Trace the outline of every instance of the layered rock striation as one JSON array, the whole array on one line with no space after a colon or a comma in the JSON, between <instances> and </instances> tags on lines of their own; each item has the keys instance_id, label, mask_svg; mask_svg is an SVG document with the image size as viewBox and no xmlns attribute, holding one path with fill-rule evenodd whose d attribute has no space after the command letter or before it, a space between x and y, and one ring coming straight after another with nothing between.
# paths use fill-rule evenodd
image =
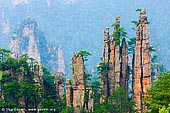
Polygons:
<instances>
[{"instance_id":1,"label":"layered rock striation","mask_svg":"<svg viewBox=\"0 0 170 113\"><path fill-rule=\"evenodd\" d=\"M133 92L133 99L134 99L136 103L136 107L138 111L138 112L143 113L147 111L146 107L143 104L142 99L147 96L147 90L151 88L151 65L149 51L148 26L146 11L143 8L139 16L139 24L136 29L136 47L135 56L134 69Z\"/></svg>"}]
</instances>

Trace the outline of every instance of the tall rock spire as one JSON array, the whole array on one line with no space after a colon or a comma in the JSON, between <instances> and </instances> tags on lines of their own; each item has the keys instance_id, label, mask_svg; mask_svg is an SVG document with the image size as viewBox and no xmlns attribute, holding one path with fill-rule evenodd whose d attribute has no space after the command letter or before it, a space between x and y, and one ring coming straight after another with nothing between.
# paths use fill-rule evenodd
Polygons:
<instances>
[{"instance_id":1,"label":"tall rock spire","mask_svg":"<svg viewBox=\"0 0 170 113\"><path fill-rule=\"evenodd\" d=\"M85 72L84 61L82 55L77 54L76 53L72 59L72 78L73 94L73 107L81 106L79 107L83 108L84 102L84 94L85 90L84 92L85 87L84 84Z\"/></svg>"},{"instance_id":2,"label":"tall rock spire","mask_svg":"<svg viewBox=\"0 0 170 113\"><path fill-rule=\"evenodd\" d=\"M93 111L93 99L91 98L92 90L91 88L87 87L85 79L85 72L84 59L83 55L79 54L75 54L72 59L72 87L71 84L70 80L67 80L66 83L66 102L67 106L73 106L74 108L74 113L80 113L81 111L78 107L86 109L88 111ZM89 96L88 101L85 101L85 94L87 97L87 95Z\"/></svg>"},{"instance_id":3,"label":"tall rock spire","mask_svg":"<svg viewBox=\"0 0 170 113\"><path fill-rule=\"evenodd\" d=\"M147 96L147 89L151 88L151 68L149 52L148 32L148 26L147 17L145 9L142 9L139 16L139 25L137 26L136 33L136 44L135 59L134 66L134 70L133 93L133 97L137 105L136 107L137 107L138 112L142 112L140 113L146 112L147 109L146 108L143 104L142 101L143 97Z\"/></svg>"},{"instance_id":4,"label":"tall rock spire","mask_svg":"<svg viewBox=\"0 0 170 113\"><path fill-rule=\"evenodd\" d=\"M40 58L40 54L38 48L38 46L33 33L33 31L31 28L29 36L28 48L26 53L27 53L29 57L34 58L38 63L39 65L41 61Z\"/></svg>"},{"instance_id":5,"label":"tall rock spire","mask_svg":"<svg viewBox=\"0 0 170 113\"><path fill-rule=\"evenodd\" d=\"M110 39L109 32L109 28L105 28L104 33L104 45L102 62L105 64L104 68L109 72L105 73L102 73L102 75L100 75L106 79L102 80L102 86L105 92L102 96L102 98L106 98L110 96L114 91L116 87L123 86L127 92L128 84L127 85L128 81L128 47L124 38L122 41L122 45L121 43L120 28L120 17L117 17L114 24L114 29L112 37Z\"/></svg>"},{"instance_id":6,"label":"tall rock spire","mask_svg":"<svg viewBox=\"0 0 170 113\"><path fill-rule=\"evenodd\" d=\"M110 50L109 41L109 29L107 26L104 31L104 46L103 57L102 61L103 59L103 62L109 62L109 48Z\"/></svg>"},{"instance_id":7,"label":"tall rock spire","mask_svg":"<svg viewBox=\"0 0 170 113\"><path fill-rule=\"evenodd\" d=\"M120 43L119 41L118 43L116 38L119 38L119 33L117 33L117 31L120 27L120 17L116 17L116 19L114 23L114 29L113 34L109 42L109 48L110 46L109 55L109 73L108 77L109 85L109 95L111 95L116 87L119 86L120 86Z\"/></svg>"},{"instance_id":8,"label":"tall rock spire","mask_svg":"<svg viewBox=\"0 0 170 113\"><path fill-rule=\"evenodd\" d=\"M120 85L120 36L119 32L117 32L120 27L120 17L117 17L115 22L114 31L114 35L113 33L114 37L113 37L115 41L115 57L114 55L115 59L115 65L114 63L115 67L115 71L114 69L115 73L115 87L121 86Z\"/></svg>"},{"instance_id":9,"label":"tall rock spire","mask_svg":"<svg viewBox=\"0 0 170 113\"><path fill-rule=\"evenodd\" d=\"M58 72L54 73L55 78L55 82L54 80L56 89L56 94L57 98L64 99L64 78L62 76L63 73L61 72Z\"/></svg>"},{"instance_id":10,"label":"tall rock spire","mask_svg":"<svg viewBox=\"0 0 170 113\"><path fill-rule=\"evenodd\" d=\"M127 46L126 42L124 37L121 44L121 69L120 67L121 73L120 72L121 82L121 86L125 88L123 89L127 90L125 91L128 92L128 81L129 77L128 73L129 75L128 68L128 44Z\"/></svg>"},{"instance_id":11,"label":"tall rock spire","mask_svg":"<svg viewBox=\"0 0 170 113\"><path fill-rule=\"evenodd\" d=\"M38 40L36 40L35 31L35 30L37 26L36 22L29 18L30 19L28 19L22 24L20 29L19 29L13 34L12 38L13 38L9 44L9 48L10 48L12 53L12 57L16 58L16 59L23 54L28 54L28 56L35 59L38 63L39 64L41 63L40 52L38 46Z\"/></svg>"},{"instance_id":12,"label":"tall rock spire","mask_svg":"<svg viewBox=\"0 0 170 113\"><path fill-rule=\"evenodd\" d=\"M110 57L110 46L109 42L110 44L109 33L109 29L107 26L104 31L104 43L103 56L102 61L105 65L105 67L104 67L107 71L109 69L109 65L108 65ZM103 83L101 83L104 90L104 95L103 93L102 98L107 98L109 95L109 87L108 89L109 85L108 78L108 74L107 73L103 73L102 76L106 79L101 82Z\"/></svg>"}]
</instances>

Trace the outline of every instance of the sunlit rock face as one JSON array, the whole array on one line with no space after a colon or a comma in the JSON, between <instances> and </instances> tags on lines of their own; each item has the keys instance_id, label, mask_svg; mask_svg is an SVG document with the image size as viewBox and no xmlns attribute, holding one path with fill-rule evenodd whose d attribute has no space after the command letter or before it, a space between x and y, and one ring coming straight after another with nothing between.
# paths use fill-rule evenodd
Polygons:
<instances>
[{"instance_id":1,"label":"sunlit rock face","mask_svg":"<svg viewBox=\"0 0 170 113\"><path fill-rule=\"evenodd\" d=\"M147 109L144 105L143 107L142 99L147 96L147 91L150 87L151 89L151 66L149 53L148 30L148 25L146 12L143 8L139 16L139 25L137 26L136 33L136 47L135 56L134 69L133 92L133 98L135 101L137 106L136 107L138 111L142 113L147 111Z\"/></svg>"}]
</instances>

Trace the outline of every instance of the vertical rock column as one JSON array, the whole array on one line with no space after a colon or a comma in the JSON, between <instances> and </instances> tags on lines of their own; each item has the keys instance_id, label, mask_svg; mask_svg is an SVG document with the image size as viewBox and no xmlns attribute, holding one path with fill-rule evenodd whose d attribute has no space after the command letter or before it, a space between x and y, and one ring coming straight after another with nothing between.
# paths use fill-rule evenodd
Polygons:
<instances>
[{"instance_id":1,"label":"vertical rock column","mask_svg":"<svg viewBox=\"0 0 170 113\"><path fill-rule=\"evenodd\" d=\"M42 89L43 85L43 74L42 65L36 65L34 71L34 82L37 89L37 93L38 91L40 98L42 96L40 92L42 92L40 90Z\"/></svg>"},{"instance_id":2,"label":"vertical rock column","mask_svg":"<svg viewBox=\"0 0 170 113\"><path fill-rule=\"evenodd\" d=\"M101 82L103 88L105 92L102 96L103 99L108 98L114 91L116 87L123 86L127 92L128 90L128 47L124 38L122 41L122 45L120 46L121 37L120 36L120 17L117 17L115 22L114 25L114 29L113 34L110 40L109 35L109 28L105 28L104 33L104 46L102 62L105 63L105 70L109 72L101 75L105 80Z\"/></svg>"},{"instance_id":3,"label":"vertical rock column","mask_svg":"<svg viewBox=\"0 0 170 113\"><path fill-rule=\"evenodd\" d=\"M110 38L110 52L109 67L109 72L108 76L109 84L109 92L110 90L109 94L111 95L113 92L115 88L115 43L113 38L113 36L111 40Z\"/></svg>"},{"instance_id":4,"label":"vertical rock column","mask_svg":"<svg viewBox=\"0 0 170 113\"><path fill-rule=\"evenodd\" d=\"M136 49L135 54L134 71L133 92L133 97L136 102L137 106L137 111L141 113L146 112L147 109L146 108L143 104L142 101L143 97L146 97L147 95L147 89L151 88L151 68L149 52L148 32L148 25L146 13L144 9L141 10L139 17L139 24L136 30Z\"/></svg>"},{"instance_id":5,"label":"vertical rock column","mask_svg":"<svg viewBox=\"0 0 170 113\"><path fill-rule=\"evenodd\" d=\"M84 73L85 68L84 65L84 61L82 55L77 54L76 53L72 59L72 77L73 93L73 107L77 107L78 106L82 108L83 108L84 102L84 91L85 93L84 89L85 91L84 81L85 71Z\"/></svg>"},{"instance_id":6,"label":"vertical rock column","mask_svg":"<svg viewBox=\"0 0 170 113\"><path fill-rule=\"evenodd\" d=\"M105 67L104 65L105 70L109 70L109 63L108 65L109 62L110 52L109 37L109 28L106 27L104 31L104 44L103 55L102 62L106 64ZM101 82L102 86L104 90L104 94L102 96L103 99L108 97L109 95L109 86L108 79L108 75L109 74L105 73L101 75L103 78L106 78L102 81Z\"/></svg>"},{"instance_id":7,"label":"vertical rock column","mask_svg":"<svg viewBox=\"0 0 170 113\"><path fill-rule=\"evenodd\" d=\"M117 17L115 22L114 31L115 35L119 37L113 37L115 42L115 64L114 62L115 68L115 88L119 86L120 86L120 41L116 41L119 40L116 38L120 38L120 34L118 32L117 34L117 29L120 28L120 17Z\"/></svg>"},{"instance_id":8,"label":"vertical rock column","mask_svg":"<svg viewBox=\"0 0 170 113\"><path fill-rule=\"evenodd\" d=\"M88 107L88 111L93 112L93 106L94 100L91 96L93 92L92 93L92 88L88 88L88 90L87 88L89 96Z\"/></svg>"},{"instance_id":9,"label":"vertical rock column","mask_svg":"<svg viewBox=\"0 0 170 113\"><path fill-rule=\"evenodd\" d=\"M125 91L128 92L128 76L129 78L128 73L128 47L126 43L125 38L123 38L121 46L121 74L120 72L121 76L121 86L125 88L123 89L127 90Z\"/></svg>"},{"instance_id":10,"label":"vertical rock column","mask_svg":"<svg viewBox=\"0 0 170 113\"><path fill-rule=\"evenodd\" d=\"M64 99L64 79L62 77L62 72L57 72L54 74L55 78L55 84L57 95L56 93L57 97L59 97L60 99Z\"/></svg>"},{"instance_id":11,"label":"vertical rock column","mask_svg":"<svg viewBox=\"0 0 170 113\"><path fill-rule=\"evenodd\" d=\"M72 106L72 102L73 100L72 101L73 97L73 93L70 81L68 78L66 81L66 102L67 106Z\"/></svg>"},{"instance_id":12,"label":"vertical rock column","mask_svg":"<svg viewBox=\"0 0 170 113\"><path fill-rule=\"evenodd\" d=\"M19 45L19 41L20 43L19 38L17 34L13 34L13 36L12 34L13 40L10 41L9 45L9 49L10 49L12 53L11 56L16 59L18 60L19 54L19 49L20 51Z\"/></svg>"},{"instance_id":13,"label":"vertical rock column","mask_svg":"<svg viewBox=\"0 0 170 113\"><path fill-rule=\"evenodd\" d=\"M27 36L28 36L29 39L27 51L28 56L35 59L38 63L39 65L41 63L40 54L38 49L38 45L35 39L34 33L35 25L36 27L35 23L32 23L28 26L30 27L25 27L23 30L24 35Z\"/></svg>"},{"instance_id":14,"label":"vertical rock column","mask_svg":"<svg viewBox=\"0 0 170 113\"><path fill-rule=\"evenodd\" d=\"M65 63L63 50L62 45L59 45L58 50L58 54L57 52L58 58L58 62L57 60L58 67L57 71L60 72L61 72L65 75L66 74L65 69L66 71Z\"/></svg>"},{"instance_id":15,"label":"vertical rock column","mask_svg":"<svg viewBox=\"0 0 170 113\"><path fill-rule=\"evenodd\" d=\"M34 80L33 78L34 82L34 83L36 87L36 91L37 91L39 96L42 97L43 97L42 93L41 92L43 91L41 91L43 88L43 72L42 65L35 65L34 72ZM41 108L42 107L42 103L39 103L37 107L37 109ZM39 111L36 112L39 113Z\"/></svg>"}]
</instances>

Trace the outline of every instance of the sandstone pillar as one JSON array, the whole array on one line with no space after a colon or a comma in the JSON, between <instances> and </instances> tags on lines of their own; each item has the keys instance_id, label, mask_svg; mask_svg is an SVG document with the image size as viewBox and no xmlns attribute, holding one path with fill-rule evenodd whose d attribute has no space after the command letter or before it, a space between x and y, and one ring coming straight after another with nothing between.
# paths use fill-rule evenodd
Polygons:
<instances>
[{"instance_id":1,"label":"sandstone pillar","mask_svg":"<svg viewBox=\"0 0 170 113\"><path fill-rule=\"evenodd\" d=\"M66 81L66 102L67 106L71 106L70 107L72 106L73 98L73 93L70 81L68 78Z\"/></svg>"},{"instance_id":2,"label":"sandstone pillar","mask_svg":"<svg viewBox=\"0 0 170 113\"><path fill-rule=\"evenodd\" d=\"M55 78L55 84L57 95L56 93L57 97L59 97L60 99L64 99L64 78L62 78L62 72L57 72L54 74Z\"/></svg>"},{"instance_id":3,"label":"sandstone pillar","mask_svg":"<svg viewBox=\"0 0 170 113\"><path fill-rule=\"evenodd\" d=\"M73 107L76 107L80 106L78 107L83 108L84 102L84 98L85 88L84 83L85 73L84 60L82 56L83 55L78 55L77 53L72 59L72 77L73 93Z\"/></svg>"},{"instance_id":4,"label":"sandstone pillar","mask_svg":"<svg viewBox=\"0 0 170 113\"><path fill-rule=\"evenodd\" d=\"M110 51L109 38L109 28L105 28L104 33L104 44L103 55L102 62L105 64L104 69L104 70L108 70L109 68ZM101 76L105 78L102 82L101 80L102 87L104 90L104 94L102 96L103 99L107 98L109 95L109 86L108 77L108 73L103 73Z\"/></svg>"},{"instance_id":5,"label":"sandstone pillar","mask_svg":"<svg viewBox=\"0 0 170 113\"><path fill-rule=\"evenodd\" d=\"M120 85L120 36L119 32L117 32L120 27L120 17L117 17L115 23L114 29L114 33L113 37L115 41L115 65L114 63L115 67L115 87L121 86Z\"/></svg>"},{"instance_id":6,"label":"sandstone pillar","mask_svg":"<svg viewBox=\"0 0 170 113\"><path fill-rule=\"evenodd\" d=\"M109 68L109 77L108 75L109 83L109 87L110 88L109 92L110 90L109 94L111 95L115 88L115 42L113 36L110 40L110 56L109 63L110 61Z\"/></svg>"},{"instance_id":7,"label":"sandstone pillar","mask_svg":"<svg viewBox=\"0 0 170 113\"><path fill-rule=\"evenodd\" d=\"M125 37L122 41L121 48L121 74L120 72L121 76L121 86L124 87L124 88L128 94L128 76L129 78L128 73L129 75L128 70L128 47L125 41Z\"/></svg>"},{"instance_id":8,"label":"sandstone pillar","mask_svg":"<svg viewBox=\"0 0 170 113\"><path fill-rule=\"evenodd\" d=\"M148 25L146 13L144 9L141 10L139 17L139 25L137 26L136 33L136 49L135 53L134 72L133 91L134 89L133 96L133 97L137 105L137 108L138 112L142 113L146 112L147 109L146 108L143 104L142 101L143 97L145 97L147 96L147 92L146 91L151 88L151 68L149 52L148 32Z\"/></svg>"},{"instance_id":9,"label":"sandstone pillar","mask_svg":"<svg viewBox=\"0 0 170 113\"><path fill-rule=\"evenodd\" d=\"M128 47L125 41L125 39L123 39L121 47L120 44L121 40L120 33L119 28L120 30L120 17L117 17L115 22L114 25L114 29L113 34L111 38L109 38L109 28L105 28L104 33L104 46L103 57L102 62L106 64L105 69L106 70L109 72L105 74L100 75L105 78L105 81L102 81L102 86L106 94L102 95L102 98L106 98L110 96L112 94L116 87L118 87L122 85L125 89L127 92L128 84Z\"/></svg>"}]
</instances>

